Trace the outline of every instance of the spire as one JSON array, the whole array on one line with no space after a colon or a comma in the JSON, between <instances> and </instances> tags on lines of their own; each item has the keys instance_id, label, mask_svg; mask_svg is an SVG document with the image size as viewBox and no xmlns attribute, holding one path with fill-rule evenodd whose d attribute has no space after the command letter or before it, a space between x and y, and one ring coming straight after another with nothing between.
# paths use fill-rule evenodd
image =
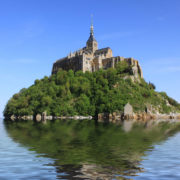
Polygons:
<instances>
[{"instance_id":1,"label":"spire","mask_svg":"<svg viewBox=\"0 0 180 180\"><path fill-rule=\"evenodd\" d=\"M89 42L96 41L94 37L94 33L93 20L93 15L91 15L91 21L90 32L90 36L87 42Z\"/></svg>"},{"instance_id":2,"label":"spire","mask_svg":"<svg viewBox=\"0 0 180 180\"><path fill-rule=\"evenodd\" d=\"M86 43L86 48L92 51L93 52L97 50L98 48L98 44L94 36L93 20L93 15L91 15L91 22L90 31L90 35Z\"/></svg>"},{"instance_id":3,"label":"spire","mask_svg":"<svg viewBox=\"0 0 180 180\"><path fill-rule=\"evenodd\" d=\"M93 28L94 30L93 25L93 14L91 14L91 21L90 34L91 35L93 36L94 35Z\"/></svg>"}]
</instances>

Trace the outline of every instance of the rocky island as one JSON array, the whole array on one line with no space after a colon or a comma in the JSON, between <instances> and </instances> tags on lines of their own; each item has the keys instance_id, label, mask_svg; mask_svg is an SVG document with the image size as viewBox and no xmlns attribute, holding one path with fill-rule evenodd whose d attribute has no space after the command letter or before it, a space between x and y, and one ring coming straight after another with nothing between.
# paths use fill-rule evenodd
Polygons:
<instances>
[{"instance_id":1,"label":"rocky island","mask_svg":"<svg viewBox=\"0 0 180 180\"><path fill-rule=\"evenodd\" d=\"M98 44L94 36L93 25L91 25L89 40L87 40L86 47L74 52L63 58L58 60L53 64L52 73L50 77L45 76L42 80L35 80L34 84L27 89L23 88L10 99L7 104L4 111L4 116L8 119L35 119L39 121L47 119L51 120L60 118L63 119L67 118L80 119L86 118L90 119L94 118L100 121L110 121L114 122L126 119L146 120L149 119L179 119L180 105L177 101L167 96L166 92L155 92L155 84L144 82L142 70L138 61L133 58L126 58L118 56L114 58L112 51L109 47L100 49L98 49Z\"/></svg>"}]
</instances>

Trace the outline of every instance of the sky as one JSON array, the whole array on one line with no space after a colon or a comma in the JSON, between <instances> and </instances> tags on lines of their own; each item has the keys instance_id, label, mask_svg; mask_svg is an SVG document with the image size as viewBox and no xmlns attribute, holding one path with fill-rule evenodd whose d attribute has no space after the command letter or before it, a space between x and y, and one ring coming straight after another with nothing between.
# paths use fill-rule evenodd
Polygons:
<instances>
[{"instance_id":1,"label":"sky","mask_svg":"<svg viewBox=\"0 0 180 180\"><path fill-rule=\"evenodd\" d=\"M52 64L58 59L66 56L70 51L74 51L84 47L89 36L91 19L91 14L93 14L94 31L95 37L99 44L99 48L108 47L112 49L114 56L132 57L138 60L142 68L144 79L149 82L155 83L157 91L164 91L170 96L180 102L180 0L0 0L0 89L0 117L2 117L2 113L7 102L12 95L18 92L23 88L27 88L34 83L35 79L40 79L51 74Z\"/></svg>"}]
</instances>

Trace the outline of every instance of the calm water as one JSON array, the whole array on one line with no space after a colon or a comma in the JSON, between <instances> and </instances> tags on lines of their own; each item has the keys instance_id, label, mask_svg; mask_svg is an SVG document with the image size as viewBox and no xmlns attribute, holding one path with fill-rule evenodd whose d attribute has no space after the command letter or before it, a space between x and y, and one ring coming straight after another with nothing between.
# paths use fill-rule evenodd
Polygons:
<instances>
[{"instance_id":1,"label":"calm water","mask_svg":"<svg viewBox=\"0 0 180 180\"><path fill-rule=\"evenodd\" d=\"M134 123L130 121L117 125L111 124L107 125L103 124L96 124L91 121L61 121L49 122L46 124L35 124L32 122L27 122L5 123L4 125L2 120L0 120L0 180L13 179L100 179L152 179L156 180L173 179L180 179L180 125L176 123L163 123L155 124L151 122L142 124Z\"/></svg>"}]
</instances>

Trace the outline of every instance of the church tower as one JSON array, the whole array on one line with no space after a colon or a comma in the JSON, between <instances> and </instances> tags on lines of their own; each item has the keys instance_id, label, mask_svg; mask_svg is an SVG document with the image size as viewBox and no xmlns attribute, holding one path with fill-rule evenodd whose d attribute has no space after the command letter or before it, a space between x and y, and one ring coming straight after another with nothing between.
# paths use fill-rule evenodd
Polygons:
<instances>
[{"instance_id":1,"label":"church tower","mask_svg":"<svg viewBox=\"0 0 180 180\"><path fill-rule=\"evenodd\" d=\"M94 39L94 34L93 23L91 23L90 31L90 35L89 38L86 43L86 47L87 49L92 51L94 53L98 48L98 44L95 38Z\"/></svg>"}]
</instances>

